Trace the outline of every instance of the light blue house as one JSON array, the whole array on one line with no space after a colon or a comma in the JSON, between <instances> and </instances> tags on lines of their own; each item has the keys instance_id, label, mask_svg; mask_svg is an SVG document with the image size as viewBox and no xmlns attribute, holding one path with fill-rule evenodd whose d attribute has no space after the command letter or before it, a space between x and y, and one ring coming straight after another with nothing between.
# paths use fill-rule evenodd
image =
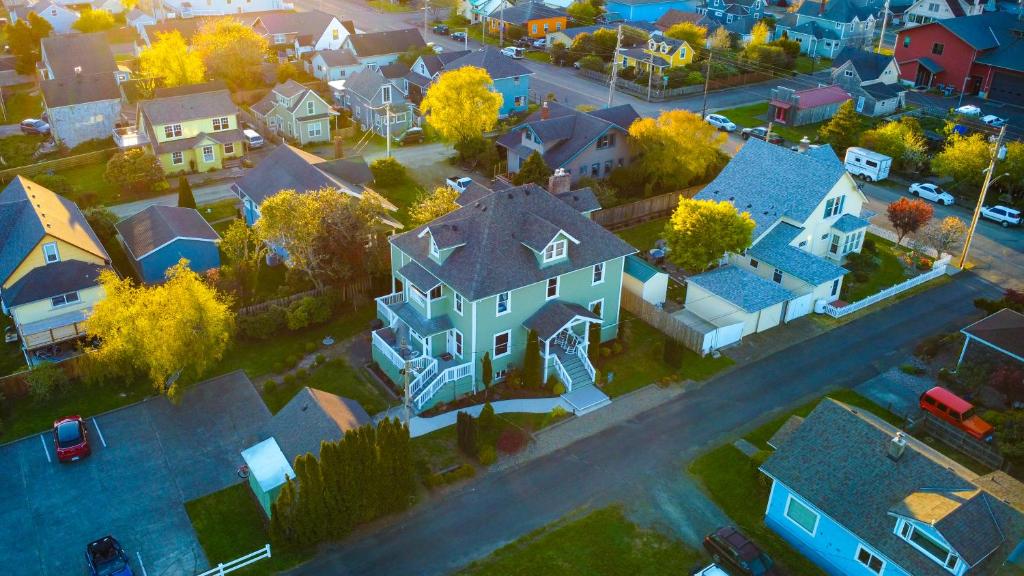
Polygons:
<instances>
[{"instance_id":1,"label":"light blue house","mask_svg":"<svg viewBox=\"0 0 1024 576\"><path fill-rule=\"evenodd\" d=\"M513 113L522 112L528 110L530 78L534 73L518 62L500 53L500 51L490 46L478 50L468 52L452 60L447 60L442 54L440 58L429 56L422 57L414 63L408 76L410 84L419 87L424 95L429 88L429 84L436 80L442 73L468 66L483 68L492 79L494 90L502 95L503 100L499 113L499 118L504 118Z\"/></svg>"},{"instance_id":2,"label":"light blue house","mask_svg":"<svg viewBox=\"0 0 1024 576\"><path fill-rule=\"evenodd\" d=\"M629 21L637 21L654 22L671 9L687 12L697 12L697 2L693 0L611 0L606 3L606 11L617 15L622 19Z\"/></svg>"},{"instance_id":3,"label":"light blue house","mask_svg":"<svg viewBox=\"0 0 1024 576\"><path fill-rule=\"evenodd\" d=\"M153 205L115 224L120 239L143 283L159 283L166 279L166 271L184 258L188 261L189 268L198 273L219 267L220 261L218 245L220 238L207 221L194 209L169 206Z\"/></svg>"},{"instance_id":4,"label":"light blue house","mask_svg":"<svg viewBox=\"0 0 1024 576\"><path fill-rule=\"evenodd\" d=\"M764 522L827 573L837 576L934 576L1019 573L1024 529L1024 484L1001 471L979 476L872 414L827 398L801 423L791 419L768 443L777 449L760 468L773 481Z\"/></svg>"}]
</instances>

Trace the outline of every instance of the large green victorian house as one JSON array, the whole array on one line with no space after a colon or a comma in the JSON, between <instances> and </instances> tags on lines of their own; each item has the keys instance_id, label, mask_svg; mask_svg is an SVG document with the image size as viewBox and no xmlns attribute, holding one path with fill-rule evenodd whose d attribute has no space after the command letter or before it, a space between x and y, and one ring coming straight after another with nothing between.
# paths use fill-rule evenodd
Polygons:
<instances>
[{"instance_id":1,"label":"large green victorian house","mask_svg":"<svg viewBox=\"0 0 1024 576\"><path fill-rule=\"evenodd\" d=\"M554 373L570 392L594 384L594 369L587 357L589 324L599 322L602 342L617 336L624 260L636 250L589 218L600 206L590 189L569 190L570 176L561 171L552 177L547 190L532 184L493 191L473 183L459 198L460 208L431 222L391 238L392 293L377 299L378 316L385 326L373 332L373 358L383 372L400 385L405 381L402 371L407 364L411 405L418 412L482 388L481 361L486 353L492 358L495 381L500 381L511 367L522 367L529 330L537 332L545 380Z\"/></svg>"}]
</instances>

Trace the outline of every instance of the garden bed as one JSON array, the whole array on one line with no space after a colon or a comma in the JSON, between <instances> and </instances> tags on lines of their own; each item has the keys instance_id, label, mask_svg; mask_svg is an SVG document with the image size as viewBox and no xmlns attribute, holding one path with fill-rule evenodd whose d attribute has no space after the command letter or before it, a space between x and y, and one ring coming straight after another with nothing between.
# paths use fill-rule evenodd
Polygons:
<instances>
[{"instance_id":1,"label":"garden bed","mask_svg":"<svg viewBox=\"0 0 1024 576\"><path fill-rule=\"evenodd\" d=\"M843 266L852 272L844 278L840 299L849 303L853 303L873 295L883 290L931 269L933 260L929 257L918 254L909 249L870 233L865 236L864 245L860 254L852 253L847 256L847 261Z\"/></svg>"}]
</instances>

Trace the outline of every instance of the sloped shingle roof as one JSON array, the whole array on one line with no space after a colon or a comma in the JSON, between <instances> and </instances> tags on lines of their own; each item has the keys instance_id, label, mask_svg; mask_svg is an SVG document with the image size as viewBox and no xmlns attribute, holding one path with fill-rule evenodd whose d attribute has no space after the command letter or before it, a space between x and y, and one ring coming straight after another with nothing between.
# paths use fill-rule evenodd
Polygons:
<instances>
[{"instance_id":1,"label":"sloped shingle roof","mask_svg":"<svg viewBox=\"0 0 1024 576\"><path fill-rule=\"evenodd\" d=\"M419 30L415 28L349 35L349 42L358 57L364 57L405 52L406 50L424 48L426 44Z\"/></svg>"},{"instance_id":2,"label":"sloped shingle roof","mask_svg":"<svg viewBox=\"0 0 1024 576\"><path fill-rule=\"evenodd\" d=\"M960 331L1020 357L1024 357L1024 315L1009 309L1002 309L964 328Z\"/></svg>"},{"instance_id":3,"label":"sloped shingle roof","mask_svg":"<svg viewBox=\"0 0 1024 576\"><path fill-rule=\"evenodd\" d=\"M139 260L168 243L180 238L198 239L214 242L220 239L212 227L195 209L158 205L153 205L119 222L115 226L134 259Z\"/></svg>"},{"instance_id":4,"label":"sloped shingle roof","mask_svg":"<svg viewBox=\"0 0 1024 576\"><path fill-rule=\"evenodd\" d=\"M812 285L817 286L840 277L848 273L846 269L824 258L814 255L790 244L799 236L803 229L784 222L780 222L748 249L748 255L773 266L780 270Z\"/></svg>"},{"instance_id":5,"label":"sloped shingle roof","mask_svg":"<svg viewBox=\"0 0 1024 576\"><path fill-rule=\"evenodd\" d=\"M846 47L833 59L832 68L838 68L849 61L855 69L862 81L873 80L879 78L884 70L893 60L893 56L880 54L853 47Z\"/></svg>"},{"instance_id":6,"label":"sloped shingle roof","mask_svg":"<svg viewBox=\"0 0 1024 576\"><path fill-rule=\"evenodd\" d=\"M318 457L322 441L336 441L341 439L346 431L353 430L371 423L370 417L358 402L314 388L304 387L267 423L265 433L275 439L289 462L294 462L296 457L308 453Z\"/></svg>"},{"instance_id":7,"label":"sloped shingle roof","mask_svg":"<svg viewBox=\"0 0 1024 576\"><path fill-rule=\"evenodd\" d=\"M353 183L349 183L319 167L327 161L321 158L286 144L277 147L255 167L247 171L245 175L232 185L233 189L240 190L257 204L279 191L289 189L302 193L325 188L334 188L355 196L361 196L361 190Z\"/></svg>"},{"instance_id":8,"label":"sloped shingle roof","mask_svg":"<svg viewBox=\"0 0 1024 576\"><path fill-rule=\"evenodd\" d=\"M224 116L236 115L238 111L227 90L220 90L213 92L197 93L140 101L139 107L151 126L158 125Z\"/></svg>"},{"instance_id":9,"label":"sloped shingle roof","mask_svg":"<svg viewBox=\"0 0 1024 576\"><path fill-rule=\"evenodd\" d=\"M754 313L793 298L792 294L780 285L757 275L743 268L731 265L728 265L688 278L687 282L692 283L727 301L749 313Z\"/></svg>"},{"instance_id":10,"label":"sloped shingle roof","mask_svg":"<svg viewBox=\"0 0 1024 576\"><path fill-rule=\"evenodd\" d=\"M41 46L46 55L46 59L56 79L74 76L76 67L80 67L82 74L108 73L112 78L114 72L118 71L118 67L108 43L104 31L84 34L55 35L41 39Z\"/></svg>"},{"instance_id":11,"label":"sloped shingle roof","mask_svg":"<svg viewBox=\"0 0 1024 576\"><path fill-rule=\"evenodd\" d=\"M7 289L2 292L3 303L8 308L88 288L97 285L100 272L110 268L98 264L75 260L65 260L34 268Z\"/></svg>"},{"instance_id":12,"label":"sloped shingle roof","mask_svg":"<svg viewBox=\"0 0 1024 576\"><path fill-rule=\"evenodd\" d=\"M533 72L515 60L501 54L499 50L492 47L487 46L479 50L473 51L447 63L444 67L446 71L468 66L473 66L486 70L492 79L497 79L531 75Z\"/></svg>"},{"instance_id":13,"label":"sloped shingle roof","mask_svg":"<svg viewBox=\"0 0 1024 576\"><path fill-rule=\"evenodd\" d=\"M117 100L121 98L121 93L114 75L108 72L104 73L73 75L51 80L44 80L40 82L40 87L43 93L47 108L56 108L106 100Z\"/></svg>"},{"instance_id":14,"label":"sloped shingle roof","mask_svg":"<svg viewBox=\"0 0 1024 576\"><path fill-rule=\"evenodd\" d=\"M502 18L504 22L523 25L532 20L554 18L567 16L566 11L560 8L551 7L540 2L528 1L523 1L516 5L508 8L492 11L489 17L495 19Z\"/></svg>"}]
</instances>

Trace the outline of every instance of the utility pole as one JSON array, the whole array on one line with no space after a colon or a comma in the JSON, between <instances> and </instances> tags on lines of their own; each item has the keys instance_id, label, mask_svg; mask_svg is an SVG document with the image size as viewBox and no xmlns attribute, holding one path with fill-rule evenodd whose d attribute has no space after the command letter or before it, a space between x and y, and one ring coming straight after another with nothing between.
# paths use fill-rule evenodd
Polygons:
<instances>
[{"instance_id":1,"label":"utility pole","mask_svg":"<svg viewBox=\"0 0 1024 576\"><path fill-rule=\"evenodd\" d=\"M886 0L882 14L882 19L883 19L881 32L878 45L877 52L881 54L886 28L887 20L889 16L890 0Z\"/></svg>"},{"instance_id":2,"label":"utility pole","mask_svg":"<svg viewBox=\"0 0 1024 576\"><path fill-rule=\"evenodd\" d=\"M651 102L652 82L654 70L653 63L653 55L649 55L648 77L647 98L648 102Z\"/></svg>"},{"instance_id":3,"label":"utility pole","mask_svg":"<svg viewBox=\"0 0 1024 576\"><path fill-rule=\"evenodd\" d=\"M503 18L503 14L505 2L505 0L501 0L499 6L499 48L503 48L505 22Z\"/></svg>"},{"instance_id":4,"label":"utility pole","mask_svg":"<svg viewBox=\"0 0 1024 576\"><path fill-rule=\"evenodd\" d=\"M996 163L1000 156L1002 145L1006 130L1005 124L1001 128L993 149L990 156L990 161L977 203L968 229L959 263L959 267L963 269L965 265L969 250L985 199L989 187L992 181Z\"/></svg>"},{"instance_id":5,"label":"utility pole","mask_svg":"<svg viewBox=\"0 0 1024 576\"><path fill-rule=\"evenodd\" d=\"M617 39L615 49L613 53L611 73L609 84L609 91L606 108L612 107L615 88L617 77L617 70L619 59L619 51L621 46L622 36L622 25L619 23L617 30Z\"/></svg>"},{"instance_id":6,"label":"utility pole","mask_svg":"<svg viewBox=\"0 0 1024 576\"><path fill-rule=\"evenodd\" d=\"M426 38L428 34L428 18L429 4L429 0L424 0L423 9L423 23L424 27L423 34L424 38Z\"/></svg>"},{"instance_id":7,"label":"utility pole","mask_svg":"<svg viewBox=\"0 0 1024 576\"><path fill-rule=\"evenodd\" d=\"M713 49L709 47L705 78L702 109L701 116L702 120L706 116L707 110L708 93Z\"/></svg>"}]
</instances>

